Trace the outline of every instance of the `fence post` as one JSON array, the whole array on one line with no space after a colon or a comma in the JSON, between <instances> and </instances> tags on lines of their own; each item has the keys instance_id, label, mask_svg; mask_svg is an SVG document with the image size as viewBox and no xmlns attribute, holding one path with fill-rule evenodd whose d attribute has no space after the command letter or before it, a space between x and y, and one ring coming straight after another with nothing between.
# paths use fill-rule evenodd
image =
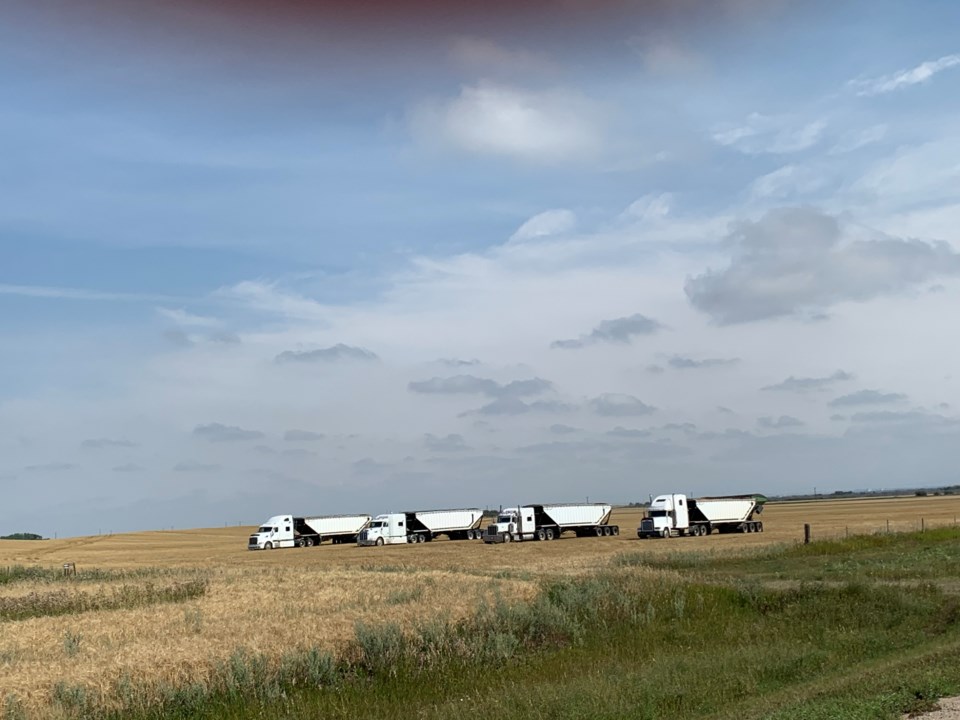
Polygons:
<instances>
[{"instance_id":1,"label":"fence post","mask_svg":"<svg viewBox=\"0 0 960 720\"><path fill-rule=\"evenodd\" d=\"M890 529L890 522L889 517L886 521L886 531L889 535Z\"/></svg>"},{"instance_id":2,"label":"fence post","mask_svg":"<svg viewBox=\"0 0 960 720\"><path fill-rule=\"evenodd\" d=\"M811 537L811 527L809 523L804 523L804 544L809 544Z\"/></svg>"},{"instance_id":3,"label":"fence post","mask_svg":"<svg viewBox=\"0 0 960 720\"><path fill-rule=\"evenodd\" d=\"M921 518L921 532L924 532L925 530L925 523L924 518Z\"/></svg>"},{"instance_id":4,"label":"fence post","mask_svg":"<svg viewBox=\"0 0 960 720\"><path fill-rule=\"evenodd\" d=\"M849 538L849 526L845 526L845 537L848 538Z\"/></svg>"}]
</instances>

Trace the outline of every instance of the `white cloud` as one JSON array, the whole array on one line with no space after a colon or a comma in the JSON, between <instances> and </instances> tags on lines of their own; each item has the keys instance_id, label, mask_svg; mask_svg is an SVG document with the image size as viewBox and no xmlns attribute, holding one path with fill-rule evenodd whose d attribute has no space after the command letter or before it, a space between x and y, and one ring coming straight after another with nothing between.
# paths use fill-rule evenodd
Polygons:
<instances>
[{"instance_id":1,"label":"white cloud","mask_svg":"<svg viewBox=\"0 0 960 720\"><path fill-rule=\"evenodd\" d=\"M572 211L565 209L552 209L540 213L525 221L513 234L510 239L511 242L519 242L571 232L576 226L576 216Z\"/></svg>"},{"instance_id":2,"label":"white cloud","mask_svg":"<svg viewBox=\"0 0 960 720\"><path fill-rule=\"evenodd\" d=\"M632 202L623 212L622 217L651 222L665 219L670 214L673 197L670 193L646 194Z\"/></svg>"},{"instance_id":3,"label":"white cloud","mask_svg":"<svg viewBox=\"0 0 960 720\"><path fill-rule=\"evenodd\" d=\"M786 165L772 172L757 178L751 185L748 191L750 196L755 200L766 199L780 200L813 194L824 187L826 183L826 178L807 167L795 165Z\"/></svg>"},{"instance_id":4,"label":"white cloud","mask_svg":"<svg viewBox=\"0 0 960 720\"><path fill-rule=\"evenodd\" d=\"M948 137L913 146L901 147L894 153L873 163L850 187L848 201L862 201L876 205L887 211L918 205L929 207L936 203L946 201L952 204L957 201L957 185L960 180L960 139Z\"/></svg>"},{"instance_id":5,"label":"white cloud","mask_svg":"<svg viewBox=\"0 0 960 720\"><path fill-rule=\"evenodd\" d=\"M445 100L423 102L412 111L409 118L412 131L423 143L439 143L475 154L504 156L526 161L549 163L587 159L597 154L603 147L603 114L597 105L579 93L564 89L544 90L528 90L508 85L484 81L463 86L456 97Z\"/></svg>"},{"instance_id":6,"label":"white cloud","mask_svg":"<svg viewBox=\"0 0 960 720\"><path fill-rule=\"evenodd\" d=\"M851 87L855 88L858 96L873 96L892 92L919 84L928 83L936 74L953 67L960 66L960 54L950 54L935 60L926 61L915 67L901 70L895 73L875 78L861 79L854 80L849 83Z\"/></svg>"},{"instance_id":7,"label":"white cloud","mask_svg":"<svg viewBox=\"0 0 960 720\"><path fill-rule=\"evenodd\" d=\"M231 286L221 288L214 293L214 299L238 302L252 309L265 313L303 320L321 320L329 316L331 312L329 308L314 300L280 288L274 283L250 280L241 282Z\"/></svg>"},{"instance_id":8,"label":"white cloud","mask_svg":"<svg viewBox=\"0 0 960 720\"><path fill-rule=\"evenodd\" d=\"M47 286L24 285L0 283L0 295L15 295L27 297L61 300L103 301L118 302L163 302L176 301L172 296L163 295L111 292L74 288Z\"/></svg>"},{"instance_id":9,"label":"white cloud","mask_svg":"<svg viewBox=\"0 0 960 720\"><path fill-rule=\"evenodd\" d=\"M789 116L770 116L752 112L743 124L722 126L714 130L712 137L720 145L733 147L747 154L790 154L809 149L819 143L827 126L826 121L821 119L803 122Z\"/></svg>"},{"instance_id":10,"label":"white cloud","mask_svg":"<svg viewBox=\"0 0 960 720\"><path fill-rule=\"evenodd\" d=\"M830 155L837 155L855 151L881 141L886 137L889 127L885 124L878 124L863 129L844 134L829 152Z\"/></svg>"},{"instance_id":11,"label":"white cloud","mask_svg":"<svg viewBox=\"0 0 960 720\"><path fill-rule=\"evenodd\" d=\"M160 307L156 308L158 315L180 326L195 327L214 327L220 324L219 320L212 317L197 315L188 312L182 308L173 308Z\"/></svg>"},{"instance_id":12,"label":"white cloud","mask_svg":"<svg viewBox=\"0 0 960 720\"><path fill-rule=\"evenodd\" d=\"M732 254L728 266L720 271L711 270L687 279L684 289L692 304L720 324L745 322L794 315L829 307L845 301L866 301L882 296L903 293L933 279L960 275L960 256L945 243L931 243L885 236L878 233L863 240L846 230L837 218L810 207L774 209L755 221L744 221L735 226L725 241Z\"/></svg>"}]
</instances>

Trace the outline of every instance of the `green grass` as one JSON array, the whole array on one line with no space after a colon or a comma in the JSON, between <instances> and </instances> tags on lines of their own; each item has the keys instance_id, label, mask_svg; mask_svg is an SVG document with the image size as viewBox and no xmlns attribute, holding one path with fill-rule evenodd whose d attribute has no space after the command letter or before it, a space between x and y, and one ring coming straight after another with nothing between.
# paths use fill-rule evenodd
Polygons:
<instances>
[{"instance_id":1,"label":"green grass","mask_svg":"<svg viewBox=\"0 0 960 720\"><path fill-rule=\"evenodd\" d=\"M642 565L656 568L703 573L711 577L748 577L766 580L815 581L955 581L960 578L960 531L953 528L941 528L924 532L860 535L841 540L834 540L769 548L754 552L721 557L702 553L676 553L654 559L641 552L626 553L615 558L615 563L622 567Z\"/></svg>"},{"instance_id":2,"label":"green grass","mask_svg":"<svg viewBox=\"0 0 960 720\"><path fill-rule=\"evenodd\" d=\"M85 689L58 685L54 693L57 712L64 717L144 720L164 718L245 720L255 718L335 720L387 716L436 720L504 714L515 720L530 718L600 720L675 718L811 720L898 718L901 712L929 710L942 695L960 693L960 599L950 591L960 580L955 558L960 549L960 532L950 531L858 538L803 547L785 547L741 557L666 558L655 563L681 572L654 579L632 567L651 564L639 553L619 557L611 566L586 577L544 582L534 601L511 604L492 594L472 618L454 624L438 620L408 630L396 625L357 625L354 644L338 659L316 650L298 650L277 661L241 650L220 666L206 684L144 689L122 679L102 698ZM104 701L117 702L121 710L106 712Z\"/></svg>"}]
</instances>

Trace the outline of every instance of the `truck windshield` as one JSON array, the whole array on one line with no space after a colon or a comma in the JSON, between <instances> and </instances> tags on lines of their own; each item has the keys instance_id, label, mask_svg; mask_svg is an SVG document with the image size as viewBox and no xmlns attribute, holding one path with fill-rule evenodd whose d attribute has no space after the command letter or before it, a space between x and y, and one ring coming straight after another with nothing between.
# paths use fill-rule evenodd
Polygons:
<instances>
[{"instance_id":1,"label":"truck windshield","mask_svg":"<svg viewBox=\"0 0 960 720\"><path fill-rule=\"evenodd\" d=\"M258 529L257 533L267 533L272 532L273 528L269 526L263 526Z\"/></svg>"},{"instance_id":2,"label":"truck windshield","mask_svg":"<svg viewBox=\"0 0 960 720\"><path fill-rule=\"evenodd\" d=\"M509 515L500 515L497 519L497 523L509 523L513 521L513 517Z\"/></svg>"},{"instance_id":3,"label":"truck windshield","mask_svg":"<svg viewBox=\"0 0 960 720\"><path fill-rule=\"evenodd\" d=\"M372 528L379 528L384 527L385 523L381 521L375 521L370 523L369 527Z\"/></svg>"},{"instance_id":4,"label":"truck windshield","mask_svg":"<svg viewBox=\"0 0 960 720\"><path fill-rule=\"evenodd\" d=\"M668 512L664 510L650 510L649 513L649 517L666 517L668 514Z\"/></svg>"}]
</instances>

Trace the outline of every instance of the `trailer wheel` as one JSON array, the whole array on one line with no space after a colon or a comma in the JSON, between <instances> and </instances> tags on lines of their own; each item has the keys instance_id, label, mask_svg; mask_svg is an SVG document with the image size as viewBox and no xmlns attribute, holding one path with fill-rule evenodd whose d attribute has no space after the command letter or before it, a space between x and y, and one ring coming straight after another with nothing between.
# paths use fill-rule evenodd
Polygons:
<instances>
[{"instance_id":1,"label":"trailer wheel","mask_svg":"<svg viewBox=\"0 0 960 720\"><path fill-rule=\"evenodd\" d=\"M613 526L612 527L612 533L614 536L618 536L620 532L619 526L615 525Z\"/></svg>"},{"instance_id":2,"label":"trailer wheel","mask_svg":"<svg viewBox=\"0 0 960 720\"><path fill-rule=\"evenodd\" d=\"M603 530L604 536L611 536L612 534L612 528L609 526L604 526Z\"/></svg>"},{"instance_id":3,"label":"trailer wheel","mask_svg":"<svg viewBox=\"0 0 960 720\"><path fill-rule=\"evenodd\" d=\"M763 532L763 525L762 521L758 521L756 524L757 530L757 532Z\"/></svg>"}]
</instances>

